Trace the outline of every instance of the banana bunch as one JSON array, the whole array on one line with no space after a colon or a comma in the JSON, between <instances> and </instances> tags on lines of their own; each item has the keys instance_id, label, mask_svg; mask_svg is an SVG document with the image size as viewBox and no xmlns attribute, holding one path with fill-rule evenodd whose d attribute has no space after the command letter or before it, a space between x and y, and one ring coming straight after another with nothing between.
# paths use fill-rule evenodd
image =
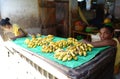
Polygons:
<instances>
[{"instance_id":1,"label":"banana bunch","mask_svg":"<svg viewBox=\"0 0 120 79\"><path fill-rule=\"evenodd\" d=\"M49 53L53 52L53 50L52 46L47 45L43 45L42 48L42 52L48 53L49 51Z\"/></svg>"},{"instance_id":2,"label":"banana bunch","mask_svg":"<svg viewBox=\"0 0 120 79\"><path fill-rule=\"evenodd\" d=\"M49 41L42 39L40 41L39 39L38 46L48 45L49 43Z\"/></svg>"},{"instance_id":3,"label":"banana bunch","mask_svg":"<svg viewBox=\"0 0 120 79\"><path fill-rule=\"evenodd\" d=\"M27 46L30 48L35 48L37 46L34 42L30 41Z\"/></svg>"},{"instance_id":4,"label":"banana bunch","mask_svg":"<svg viewBox=\"0 0 120 79\"><path fill-rule=\"evenodd\" d=\"M83 56L87 56L87 51L91 51L93 47L91 44L87 44L82 42L75 42L75 44L73 45L68 46L66 49L66 50L61 49L57 49L55 52L54 57L58 59L59 60L65 61L74 59L75 60L79 59L77 57L78 55Z\"/></svg>"},{"instance_id":5,"label":"banana bunch","mask_svg":"<svg viewBox=\"0 0 120 79\"><path fill-rule=\"evenodd\" d=\"M56 42L50 42L49 45L50 46L53 48L53 52L55 52L58 48L59 50L59 47Z\"/></svg>"},{"instance_id":6,"label":"banana bunch","mask_svg":"<svg viewBox=\"0 0 120 79\"><path fill-rule=\"evenodd\" d=\"M91 51L93 47L91 44L88 44L80 42L75 42L77 43L73 46L66 47L68 48L66 50L73 53L75 55L79 54L81 56L86 56L87 55L87 51Z\"/></svg>"},{"instance_id":7,"label":"banana bunch","mask_svg":"<svg viewBox=\"0 0 120 79\"><path fill-rule=\"evenodd\" d=\"M31 37L32 38L36 38L36 34L32 34Z\"/></svg>"},{"instance_id":8,"label":"banana bunch","mask_svg":"<svg viewBox=\"0 0 120 79\"><path fill-rule=\"evenodd\" d=\"M54 35L48 35L43 39L48 40L52 40L54 37Z\"/></svg>"},{"instance_id":9,"label":"banana bunch","mask_svg":"<svg viewBox=\"0 0 120 79\"><path fill-rule=\"evenodd\" d=\"M48 53L49 51L49 53L53 52L59 48L55 42L50 42L50 44L48 45L43 45L42 48L42 52Z\"/></svg>"},{"instance_id":10,"label":"banana bunch","mask_svg":"<svg viewBox=\"0 0 120 79\"><path fill-rule=\"evenodd\" d=\"M49 38L53 38L54 36L55 35L50 35L50 34L46 36Z\"/></svg>"},{"instance_id":11,"label":"banana bunch","mask_svg":"<svg viewBox=\"0 0 120 79\"><path fill-rule=\"evenodd\" d=\"M59 60L65 61L72 60L72 59L77 60L78 59L76 55L72 54L72 52L69 52L62 49L57 49L55 52L54 57Z\"/></svg>"},{"instance_id":12,"label":"banana bunch","mask_svg":"<svg viewBox=\"0 0 120 79\"><path fill-rule=\"evenodd\" d=\"M51 42L53 38L53 36L51 35L47 36L43 38L39 37L38 39L35 35L34 33L33 35L31 35L32 40L31 38L31 40L27 38L27 39L23 42L28 45L29 48L35 48L37 46L48 45L50 41Z\"/></svg>"},{"instance_id":13,"label":"banana bunch","mask_svg":"<svg viewBox=\"0 0 120 79\"><path fill-rule=\"evenodd\" d=\"M39 33L36 34L31 34L31 38L35 38L43 36Z\"/></svg>"},{"instance_id":14,"label":"banana bunch","mask_svg":"<svg viewBox=\"0 0 120 79\"><path fill-rule=\"evenodd\" d=\"M67 40L68 45L72 45L76 42L78 42L77 39L69 37Z\"/></svg>"},{"instance_id":15,"label":"banana bunch","mask_svg":"<svg viewBox=\"0 0 120 79\"><path fill-rule=\"evenodd\" d=\"M63 48L67 47L67 41L65 40L61 40L56 42L51 41L48 45L44 45L42 48L42 52L53 52L59 48Z\"/></svg>"},{"instance_id":16,"label":"banana bunch","mask_svg":"<svg viewBox=\"0 0 120 79\"><path fill-rule=\"evenodd\" d=\"M61 41L57 41L56 44L59 48L64 48L68 46L68 44L66 40L59 40Z\"/></svg>"},{"instance_id":17,"label":"banana bunch","mask_svg":"<svg viewBox=\"0 0 120 79\"><path fill-rule=\"evenodd\" d=\"M24 42L26 44L28 44L26 45L30 48L34 48L38 45L39 41L40 40L36 38L32 38L31 40L27 38Z\"/></svg>"},{"instance_id":18,"label":"banana bunch","mask_svg":"<svg viewBox=\"0 0 120 79\"><path fill-rule=\"evenodd\" d=\"M39 33L35 36L39 37L43 36Z\"/></svg>"},{"instance_id":19,"label":"banana bunch","mask_svg":"<svg viewBox=\"0 0 120 79\"><path fill-rule=\"evenodd\" d=\"M31 48L35 48L36 47L38 42L37 38L32 38L27 44L28 47Z\"/></svg>"},{"instance_id":20,"label":"banana bunch","mask_svg":"<svg viewBox=\"0 0 120 79\"><path fill-rule=\"evenodd\" d=\"M26 38L28 39L25 39L24 43L27 44L30 42L30 39Z\"/></svg>"},{"instance_id":21,"label":"banana bunch","mask_svg":"<svg viewBox=\"0 0 120 79\"><path fill-rule=\"evenodd\" d=\"M39 44L42 38L32 38L31 41L37 45L38 47L39 45Z\"/></svg>"},{"instance_id":22,"label":"banana bunch","mask_svg":"<svg viewBox=\"0 0 120 79\"><path fill-rule=\"evenodd\" d=\"M38 45L40 46L47 45L51 42L54 37L53 35L49 35L43 38L39 39L39 41Z\"/></svg>"}]
</instances>

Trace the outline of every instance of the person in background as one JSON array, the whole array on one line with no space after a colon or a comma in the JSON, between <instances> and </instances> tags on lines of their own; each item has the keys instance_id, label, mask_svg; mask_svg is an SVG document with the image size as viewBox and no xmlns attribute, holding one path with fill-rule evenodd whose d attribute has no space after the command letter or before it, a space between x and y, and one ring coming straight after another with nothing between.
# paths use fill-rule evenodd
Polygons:
<instances>
[{"instance_id":1,"label":"person in background","mask_svg":"<svg viewBox=\"0 0 120 79\"><path fill-rule=\"evenodd\" d=\"M99 29L100 29L103 23L104 19L104 14L105 16L104 11L104 5L102 4L97 4L96 9L95 7L96 13L95 19L94 17L91 21L90 19L89 23L90 25L98 28Z\"/></svg>"},{"instance_id":2,"label":"person in background","mask_svg":"<svg viewBox=\"0 0 120 79\"><path fill-rule=\"evenodd\" d=\"M27 36L27 34L24 30L23 32L23 28L22 30L17 24L11 24L9 21L11 20L8 18L4 18L6 19L1 19L0 24L0 28L4 30L2 31L12 32L14 35L15 36L9 39L14 40L17 38L19 38Z\"/></svg>"},{"instance_id":3,"label":"person in background","mask_svg":"<svg viewBox=\"0 0 120 79\"><path fill-rule=\"evenodd\" d=\"M99 34L100 40L98 41L92 42L85 40L80 40L84 42L84 43L88 43L91 44L95 47L109 46L116 46L117 48L116 56L115 60L114 69L114 74L118 74L120 70L120 43L119 39L120 37L116 38L114 38L114 28L110 26L104 25L100 28Z\"/></svg>"}]
</instances>

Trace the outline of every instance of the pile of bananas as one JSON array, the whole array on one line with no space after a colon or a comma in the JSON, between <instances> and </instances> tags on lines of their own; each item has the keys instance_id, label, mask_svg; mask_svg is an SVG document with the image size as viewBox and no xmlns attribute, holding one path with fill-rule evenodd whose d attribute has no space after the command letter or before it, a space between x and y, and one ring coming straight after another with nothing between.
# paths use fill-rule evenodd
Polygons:
<instances>
[{"instance_id":1,"label":"pile of bananas","mask_svg":"<svg viewBox=\"0 0 120 79\"><path fill-rule=\"evenodd\" d=\"M57 49L66 47L67 45L67 41L65 40L59 40L61 41L54 42L52 41L47 45L42 46L42 52L48 53L49 52L55 52Z\"/></svg>"},{"instance_id":2,"label":"pile of bananas","mask_svg":"<svg viewBox=\"0 0 120 79\"><path fill-rule=\"evenodd\" d=\"M91 51L93 47L91 44L87 44L82 42L76 42L76 44L72 46L67 47L67 49L65 49L69 52L72 52L73 54L78 55L79 54L81 56L86 56L87 55L87 51Z\"/></svg>"},{"instance_id":3,"label":"pile of bananas","mask_svg":"<svg viewBox=\"0 0 120 79\"><path fill-rule=\"evenodd\" d=\"M74 38L69 38L65 40L62 40L54 42L52 41L54 38L54 36L53 35L49 35L42 38L43 37L39 37L42 35L34 36L36 35L33 35L31 40L27 38L24 42L26 43L29 48L35 48L37 46L42 46L42 52L49 53L55 52L54 53L54 57L57 59L64 61L72 60L72 59L76 60L79 58L77 57L78 55L83 56L87 56L87 51L91 51L93 47L91 44L87 44L82 42L78 42L78 40Z\"/></svg>"},{"instance_id":4,"label":"pile of bananas","mask_svg":"<svg viewBox=\"0 0 120 79\"><path fill-rule=\"evenodd\" d=\"M59 60L65 61L75 59L73 60L77 60L78 59L76 55L75 55L71 52L66 51L62 49L57 49L55 52L54 57Z\"/></svg>"},{"instance_id":5,"label":"pile of bananas","mask_svg":"<svg viewBox=\"0 0 120 79\"><path fill-rule=\"evenodd\" d=\"M68 46L68 42L65 40L59 40L61 41L57 41L56 44L59 48L64 48Z\"/></svg>"},{"instance_id":6,"label":"pile of bananas","mask_svg":"<svg viewBox=\"0 0 120 79\"><path fill-rule=\"evenodd\" d=\"M43 45L42 48L42 52L49 53L53 52L59 48L56 42L50 42L49 45Z\"/></svg>"},{"instance_id":7,"label":"pile of bananas","mask_svg":"<svg viewBox=\"0 0 120 79\"><path fill-rule=\"evenodd\" d=\"M31 40L27 38L24 42L25 42L25 45L26 43L29 48L35 48L37 46L41 46L50 44L48 43L51 42L54 37L53 35L49 35L44 37L45 38L39 37L38 39L34 33L33 35L31 35L32 40L31 38ZM41 36L40 33L39 36Z\"/></svg>"},{"instance_id":8,"label":"pile of bananas","mask_svg":"<svg viewBox=\"0 0 120 79\"><path fill-rule=\"evenodd\" d=\"M24 42L25 42L25 45L26 43L28 47L31 48L35 48L37 45L37 39L36 38L32 38L31 40L27 38Z\"/></svg>"},{"instance_id":9,"label":"pile of bananas","mask_svg":"<svg viewBox=\"0 0 120 79\"><path fill-rule=\"evenodd\" d=\"M80 42L74 42L77 44L69 46L65 49L67 50L60 49L56 50L54 56L56 58L63 61L72 60L72 59L77 60L77 58L78 60L77 55L83 56L87 56L87 51L91 51L93 47L91 44L87 44Z\"/></svg>"},{"instance_id":10,"label":"pile of bananas","mask_svg":"<svg viewBox=\"0 0 120 79\"><path fill-rule=\"evenodd\" d=\"M72 44L73 42L73 40L68 40L70 41L66 40L59 40L61 41L51 42L49 44L42 46L42 52L46 52L46 53L50 52L54 52L59 48L65 48Z\"/></svg>"}]
</instances>

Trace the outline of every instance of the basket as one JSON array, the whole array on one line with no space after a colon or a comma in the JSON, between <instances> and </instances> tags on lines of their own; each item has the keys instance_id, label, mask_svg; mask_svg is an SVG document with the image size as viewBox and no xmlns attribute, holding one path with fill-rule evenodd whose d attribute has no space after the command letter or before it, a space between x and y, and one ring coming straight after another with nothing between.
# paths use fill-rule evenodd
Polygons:
<instances>
[{"instance_id":1,"label":"basket","mask_svg":"<svg viewBox=\"0 0 120 79\"><path fill-rule=\"evenodd\" d=\"M83 31L85 27L83 23L84 22L78 21L76 21L75 24L75 30L79 31Z\"/></svg>"},{"instance_id":2,"label":"basket","mask_svg":"<svg viewBox=\"0 0 120 79\"><path fill-rule=\"evenodd\" d=\"M98 27L86 27L85 31L88 32L93 32L99 29L96 28Z\"/></svg>"},{"instance_id":3,"label":"basket","mask_svg":"<svg viewBox=\"0 0 120 79\"><path fill-rule=\"evenodd\" d=\"M75 30L79 31L83 31L84 27L82 26L75 26Z\"/></svg>"}]
</instances>

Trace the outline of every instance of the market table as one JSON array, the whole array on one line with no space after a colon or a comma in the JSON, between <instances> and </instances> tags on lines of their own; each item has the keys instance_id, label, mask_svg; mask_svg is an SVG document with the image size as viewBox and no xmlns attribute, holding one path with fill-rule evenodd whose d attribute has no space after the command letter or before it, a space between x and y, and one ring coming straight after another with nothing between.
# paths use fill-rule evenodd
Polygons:
<instances>
[{"instance_id":1,"label":"market table","mask_svg":"<svg viewBox=\"0 0 120 79\"><path fill-rule=\"evenodd\" d=\"M78 59L77 61L73 60L69 62L63 62L56 59L54 59L53 54L49 53L50 54L46 54L42 52L41 51L39 47L31 49L32 48L27 48L27 47L24 43L24 41L27 37L23 38L18 38L17 40L13 41L9 41L5 42L5 47L10 50L14 52L14 53L18 53L21 57L22 58L26 60L28 62L34 67L44 76L49 79L112 79L113 75L114 62L116 51L116 47L109 47L93 48L93 49L89 55L88 53L88 56L89 60L86 60L87 57L77 57L81 59L80 60ZM91 55L94 50L94 54L91 58L90 54ZM62 38L56 37L57 39L59 38L59 40L64 38ZM81 63L84 59L85 62ZM52 76L52 77L50 76L51 74ZM90 59L89 57L90 55Z\"/></svg>"}]
</instances>

